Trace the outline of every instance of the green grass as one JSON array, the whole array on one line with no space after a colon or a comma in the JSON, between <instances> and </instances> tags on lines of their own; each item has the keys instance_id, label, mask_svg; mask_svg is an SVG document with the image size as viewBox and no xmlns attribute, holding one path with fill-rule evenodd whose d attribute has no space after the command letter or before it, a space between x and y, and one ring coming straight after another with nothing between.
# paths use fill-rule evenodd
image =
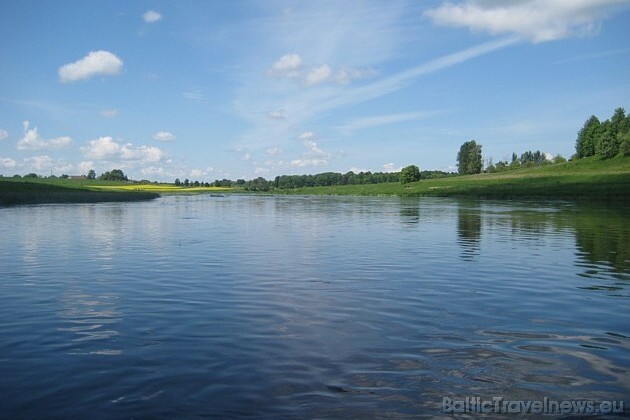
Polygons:
<instances>
[{"instance_id":1,"label":"green grass","mask_svg":"<svg viewBox=\"0 0 630 420\"><path fill-rule=\"evenodd\" d=\"M389 195L412 196L457 196L504 199L517 198L535 198L585 200L630 201L630 157L620 157L607 160L592 158L559 164L528 168L491 174L483 174L424 180L407 184L393 183L302 188L286 191L286 193L325 195Z\"/></svg>"},{"instance_id":2,"label":"green grass","mask_svg":"<svg viewBox=\"0 0 630 420\"><path fill-rule=\"evenodd\" d=\"M45 179L25 178L0 178L0 206L7 206L27 204L72 203L87 203L113 201L117 202L147 200L158 197L158 193L148 192L96 191L88 188L80 181L54 179L47 183Z\"/></svg>"},{"instance_id":3,"label":"green grass","mask_svg":"<svg viewBox=\"0 0 630 420\"><path fill-rule=\"evenodd\" d=\"M106 191L146 191L160 193L210 193L233 192L237 188L227 187L187 187L164 184L126 184L122 185L93 185L88 188L92 189Z\"/></svg>"}]
</instances>

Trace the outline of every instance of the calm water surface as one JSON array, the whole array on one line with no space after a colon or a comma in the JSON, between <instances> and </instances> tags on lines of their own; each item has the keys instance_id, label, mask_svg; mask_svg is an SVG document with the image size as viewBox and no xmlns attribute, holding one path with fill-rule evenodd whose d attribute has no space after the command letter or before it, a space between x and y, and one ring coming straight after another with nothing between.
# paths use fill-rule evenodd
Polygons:
<instances>
[{"instance_id":1,"label":"calm water surface","mask_svg":"<svg viewBox=\"0 0 630 420\"><path fill-rule=\"evenodd\" d=\"M630 396L630 216L627 208L587 207L567 203L466 201L438 199L242 196L199 196L165 196L153 202L31 206L0 209L0 416L8 418L128 418L221 417L304 418L440 416L443 397L498 396L511 400L566 399L621 400Z\"/></svg>"}]
</instances>

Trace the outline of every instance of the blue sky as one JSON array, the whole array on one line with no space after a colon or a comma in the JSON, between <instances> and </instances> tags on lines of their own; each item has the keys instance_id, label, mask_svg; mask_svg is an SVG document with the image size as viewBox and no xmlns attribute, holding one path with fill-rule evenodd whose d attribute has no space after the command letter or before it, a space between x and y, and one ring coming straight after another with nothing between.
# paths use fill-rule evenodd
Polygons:
<instances>
[{"instance_id":1,"label":"blue sky","mask_svg":"<svg viewBox=\"0 0 630 420\"><path fill-rule=\"evenodd\" d=\"M577 132L592 113L606 120L619 105L630 111L630 0L610 0L294 1L267 0L255 1L28 1L4 0L0 6L0 174L82 174L120 168L132 178L173 182L175 178L205 181L335 171L392 171L413 163L424 169L456 170L456 153L463 142L474 139L483 145L483 158L504 159L528 149L571 156Z\"/></svg>"}]
</instances>

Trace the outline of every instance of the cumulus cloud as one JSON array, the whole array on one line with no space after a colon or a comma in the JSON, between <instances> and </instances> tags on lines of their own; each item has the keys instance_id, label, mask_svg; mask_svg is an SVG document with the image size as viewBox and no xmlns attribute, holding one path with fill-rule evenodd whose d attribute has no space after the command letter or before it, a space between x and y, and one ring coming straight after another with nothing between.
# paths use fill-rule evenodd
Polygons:
<instances>
[{"instance_id":1,"label":"cumulus cloud","mask_svg":"<svg viewBox=\"0 0 630 420\"><path fill-rule=\"evenodd\" d=\"M79 163L77 167L80 173L82 174L86 174L92 169L94 169L94 162L92 161L83 161Z\"/></svg>"},{"instance_id":2,"label":"cumulus cloud","mask_svg":"<svg viewBox=\"0 0 630 420\"><path fill-rule=\"evenodd\" d=\"M331 77L332 71L330 67L326 64L321 66L313 69L307 73L305 81L306 85L313 85L321 83L327 80Z\"/></svg>"},{"instance_id":3,"label":"cumulus cloud","mask_svg":"<svg viewBox=\"0 0 630 420\"><path fill-rule=\"evenodd\" d=\"M0 129L0 141L5 139L9 136L7 131L3 129Z\"/></svg>"},{"instance_id":4,"label":"cumulus cloud","mask_svg":"<svg viewBox=\"0 0 630 420\"><path fill-rule=\"evenodd\" d=\"M356 174L358 174L362 172L369 172L369 169L361 168L354 166L353 165L350 169L350 171Z\"/></svg>"},{"instance_id":5,"label":"cumulus cloud","mask_svg":"<svg viewBox=\"0 0 630 420\"><path fill-rule=\"evenodd\" d=\"M383 172L400 172L402 169L402 167L397 167L393 164L395 163L387 163L382 166L383 170Z\"/></svg>"},{"instance_id":6,"label":"cumulus cloud","mask_svg":"<svg viewBox=\"0 0 630 420\"><path fill-rule=\"evenodd\" d=\"M160 148L149 146L134 146L132 143L122 144L115 142L110 135L89 141L88 146L80 148L87 158L98 160L117 160L149 162L159 162L165 160L165 154Z\"/></svg>"},{"instance_id":7,"label":"cumulus cloud","mask_svg":"<svg viewBox=\"0 0 630 420\"><path fill-rule=\"evenodd\" d=\"M589 35L597 32L600 20L611 12L611 6L628 2L624 0L581 0L577 1L557 0L517 0L505 1L483 0L468 0L457 4L446 2L439 7L425 11L424 15L431 19L435 24L460 27L466 27L474 31L488 32L492 34L510 34L535 42L545 42L574 36Z\"/></svg>"},{"instance_id":8,"label":"cumulus cloud","mask_svg":"<svg viewBox=\"0 0 630 420\"><path fill-rule=\"evenodd\" d=\"M73 165L67 162L63 159L57 159L57 160L45 155L26 158L22 161L24 162L20 165L24 171L39 173L47 172L51 171L57 173L68 173L73 171L74 169Z\"/></svg>"},{"instance_id":9,"label":"cumulus cloud","mask_svg":"<svg viewBox=\"0 0 630 420\"><path fill-rule=\"evenodd\" d=\"M173 141L177 138L171 133L166 131L165 131L161 131L154 134L153 139L160 141L166 141L164 142Z\"/></svg>"},{"instance_id":10,"label":"cumulus cloud","mask_svg":"<svg viewBox=\"0 0 630 420\"><path fill-rule=\"evenodd\" d=\"M28 121L24 121L23 124L24 130L24 134L22 138L18 140L16 147L19 150L30 150L53 149L57 149L67 147L72 143L72 139L70 137L66 136L59 137L47 140L42 138L39 134L37 127L31 128L28 126L30 125Z\"/></svg>"},{"instance_id":11,"label":"cumulus cloud","mask_svg":"<svg viewBox=\"0 0 630 420\"><path fill-rule=\"evenodd\" d=\"M330 154L324 151L318 146L316 142L312 140L315 136L314 132L308 131L301 134L298 138L302 140L303 144L307 148L307 152L303 154L299 159L295 159L291 161L291 166L297 167L316 166L320 166L327 165L330 159Z\"/></svg>"},{"instance_id":12,"label":"cumulus cloud","mask_svg":"<svg viewBox=\"0 0 630 420\"><path fill-rule=\"evenodd\" d=\"M146 11L142 16L143 20L147 23L153 23L158 21L162 19L162 15L158 12L151 10Z\"/></svg>"},{"instance_id":13,"label":"cumulus cloud","mask_svg":"<svg viewBox=\"0 0 630 420\"><path fill-rule=\"evenodd\" d=\"M17 163L14 159L10 158L0 158L0 168L11 169L16 167Z\"/></svg>"},{"instance_id":14,"label":"cumulus cloud","mask_svg":"<svg viewBox=\"0 0 630 420\"><path fill-rule=\"evenodd\" d=\"M299 71L302 64L301 57L297 54L286 54L276 61L268 71L268 75L272 76L292 78L297 77L301 74Z\"/></svg>"},{"instance_id":15,"label":"cumulus cloud","mask_svg":"<svg viewBox=\"0 0 630 420\"><path fill-rule=\"evenodd\" d=\"M301 57L297 54L287 54L278 59L266 73L271 77L292 79L306 86L311 86L327 82L335 82L339 84L346 84L356 79L374 75L374 71L370 69L356 69L348 67L342 68L335 71L331 66L326 63L312 67L304 67Z\"/></svg>"},{"instance_id":16,"label":"cumulus cloud","mask_svg":"<svg viewBox=\"0 0 630 420\"><path fill-rule=\"evenodd\" d=\"M48 156L36 156L24 159L24 162L27 167L34 171L48 170L52 167L53 159Z\"/></svg>"},{"instance_id":17,"label":"cumulus cloud","mask_svg":"<svg viewBox=\"0 0 630 420\"><path fill-rule=\"evenodd\" d=\"M74 82L89 79L94 76L99 75L115 75L119 74L123 66L123 61L111 52L101 50L90 52L88 55L77 61L64 65L58 69L59 80L64 83Z\"/></svg>"},{"instance_id":18,"label":"cumulus cloud","mask_svg":"<svg viewBox=\"0 0 630 420\"><path fill-rule=\"evenodd\" d=\"M99 112L99 115L106 118L112 118L118 115L118 110L114 109L104 109Z\"/></svg>"},{"instance_id":19,"label":"cumulus cloud","mask_svg":"<svg viewBox=\"0 0 630 420\"><path fill-rule=\"evenodd\" d=\"M303 140L307 140L315 137L315 133L311 131L306 131L298 136L298 139Z\"/></svg>"}]
</instances>

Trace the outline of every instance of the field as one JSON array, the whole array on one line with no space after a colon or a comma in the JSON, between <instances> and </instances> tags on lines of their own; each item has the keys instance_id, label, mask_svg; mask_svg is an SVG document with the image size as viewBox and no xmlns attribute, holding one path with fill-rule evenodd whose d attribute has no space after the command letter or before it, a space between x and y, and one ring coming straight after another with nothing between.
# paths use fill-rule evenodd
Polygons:
<instances>
[{"instance_id":1,"label":"field","mask_svg":"<svg viewBox=\"0 0 630 420\"><path fill-rule=\"evenodd\" d=\"M231 188L215 187L178 187L166 184L132 184L112 181L92 180L76 180L60 178L0 178L0 206L6 206L22 204L67 203L117 201L136 201L157 198L160 194L191 193L214 193L227 191Z\"/></svg>"},{"instance_id":2,"label":"field","mask_svg":"<svg viewBox=\"0 0 630 420\"><path fill-rule=\"evenodd\" d=\"M531 198L616 201L630 201L630 157L620 157L603 161L596 158L591 158L559 164L521 169L491 174L483 174L424 180L408 184L392 183L301 188L285 192L295 194L340 195L389 195L412 196L464 196L468 197L506 199L515 198Z\"/></svg>"},{"instance_id":3,"label":"field","mask_svg":"<svg viewBox=\"0 0 630 420\"><path fill-rule=\"evenodd\" d=\"M284 194L335 195L365 195L434 196L457 196L500 199L527 198L630 202L630 157L618 157L611 159L588 158L560 164L547 165L495 173L422 180L408 184L390 183L299 188L288 190L275 190L271 193ZM82 179L76 180L57 178L0 178L0 205L76 202L129 201L151 199L163 194L182 194L243 192L243 188L215 187L187 187L153 183L149 184Z\"/></svg>"},{"instance_id":4,"label":"field","mask_svg":"<svg viewBox=\"0 0 630 420\"><path fill-rule=\"evenodd\" d=\"M7 206L25 204L73 203L87 203L113 201L113 202L146 200L157 198L158 194L150 192L95 191L87 188L77 187L71 187L62 185L39 182L28 182L12 180L8 181L3 178L0 181L0 206Z\"/></svg>"},{"instance_id":5,"label":"field","mask_svg":"<svg viewBox=\"0 0 630 420\"><path fill-rule=\"evenodd\" d=\"M233 191L236 189L228 187L183 187L165 184L119 184L115 185L93 185L88 188L101 191L124 191L129 192L136 191L153 192L162 194L191 193L217 193Z\"/></svg>"}]
</instances>

